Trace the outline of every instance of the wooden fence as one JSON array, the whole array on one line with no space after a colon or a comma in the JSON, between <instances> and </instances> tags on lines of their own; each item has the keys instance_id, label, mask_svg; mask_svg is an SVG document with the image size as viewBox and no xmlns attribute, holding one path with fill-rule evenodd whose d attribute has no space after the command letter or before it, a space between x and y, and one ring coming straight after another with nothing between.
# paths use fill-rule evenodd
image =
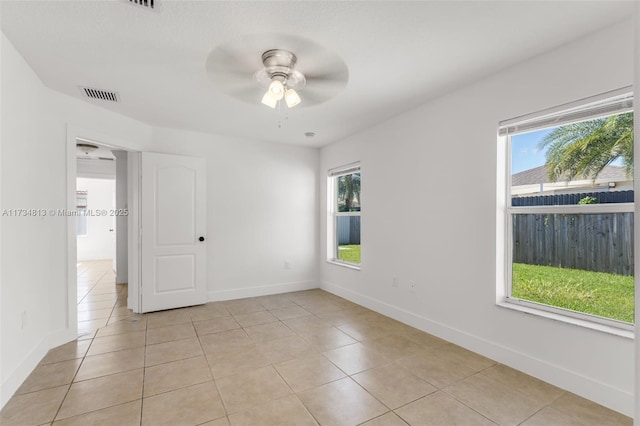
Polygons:
<instances>
[{"instance_id":1,"label":"wooden fence","mask_svg":"<svg viewBox=\"0 0 640 426\"><path fill-rule=\"evenodd\" d=\"M360 216L337 216L337 235L338 245L360 245Z\"/></svg>"},{"instance_id":2,"label":"wooden fence","mask_svg":"<svg viewBox=\"0 0 640 426\"><path fill-rule=\"evenodd\" d=\"M574 205L578 204L580 200L588 196L595 198L599 204L606 203L621 203L634 202L634 190L626 190L624 191L609 191L551 195L516 197L512 197L512 206L528 206L551 205Z\"/></svg>"},{"instance_id":3,"label":"wooden fence","mask_svg":"<svg viewBox=\"0 0 640 426\"><path fill-rule=\"evenodd\" d=\"M634 274L633 253L633 213L606 213L604 214L514 214L513 219L513 261L519 263L542 265L611 273L630 276Z\"/></svg>"}]
</instances>

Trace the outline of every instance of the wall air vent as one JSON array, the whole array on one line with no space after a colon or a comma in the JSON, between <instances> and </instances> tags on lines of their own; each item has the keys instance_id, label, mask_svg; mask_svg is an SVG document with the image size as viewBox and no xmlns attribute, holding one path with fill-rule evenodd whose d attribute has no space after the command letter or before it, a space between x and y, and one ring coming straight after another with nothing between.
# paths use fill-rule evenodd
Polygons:
<instances>
[{"instance_id":1,"label":"wall air vent","mask_svg":"<svg viewBox=\"0 0 640 426\"><path fill-rule=\"evenodd\" d=\"M129 3L144 7L150 9L154 9L156 5L156 0L127 0L129 1Z\"/></svg>"},{"instance_id":2,"label":"wall air vent","mask_svg":"<svg viewBox=\"0 0 640 426\"><path fill-rule=\"evenodd\" d=\"M119 95L115 92L92 88L86 87L80 87L85 96L89 98L107 101L115 102L119 102Z\"/></svg>"}]
</instances>

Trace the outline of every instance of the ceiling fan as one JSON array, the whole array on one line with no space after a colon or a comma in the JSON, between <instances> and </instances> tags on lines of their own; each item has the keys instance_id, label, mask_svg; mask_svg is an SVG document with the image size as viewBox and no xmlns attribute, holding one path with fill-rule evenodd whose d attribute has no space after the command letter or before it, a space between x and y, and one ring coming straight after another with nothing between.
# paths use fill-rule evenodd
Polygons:
<instances>
[{"instance_id":1,"label":"ceiling fan","mask_svg":"<svg viewBox=\"0 0 640 426\"><path fill-rule=\"evenodd\" d=\"M272 108L284 103L290 108L299 104L303 106L317 105L334 97L346 86L349 76L347 66L338 55L310 40L300 37L280 34L246 36L224 44L214 49L207 58L206 68L208 75L220 90L236 99L255 104L260 102Z\"/></svg>"}]
</instances>

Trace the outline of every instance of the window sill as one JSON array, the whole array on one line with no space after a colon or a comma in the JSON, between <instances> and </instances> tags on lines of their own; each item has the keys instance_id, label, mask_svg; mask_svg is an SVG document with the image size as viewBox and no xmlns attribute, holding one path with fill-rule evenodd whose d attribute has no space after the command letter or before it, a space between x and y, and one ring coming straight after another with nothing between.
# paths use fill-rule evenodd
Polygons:
<instances>
[{"instance_id":1,"label":"window sill","mask_svg":"<svg viewBox=\"0 0 640 426\"><path fill-rule=\"evenodd\" d=\"M533 315L553 320L598 331L617 336L630 339L634 339L634 331L595 322L573 317L536 308L529 306L522 305L518 303L505 300L505 301L495 303L501 307L514 310Z\"/></svg>"},{"instance_id":2,"label":"window sill","mask_svg":"<svg viewBox=\"0 0 640 426\"><path fill-rule=\"evenodd\" d=\"M360 271L361 269L360 265L352 263L345 262L333 259L327 259L327 263L343 267L354 270L356 270Z\"/></svg>"}]
</instances>

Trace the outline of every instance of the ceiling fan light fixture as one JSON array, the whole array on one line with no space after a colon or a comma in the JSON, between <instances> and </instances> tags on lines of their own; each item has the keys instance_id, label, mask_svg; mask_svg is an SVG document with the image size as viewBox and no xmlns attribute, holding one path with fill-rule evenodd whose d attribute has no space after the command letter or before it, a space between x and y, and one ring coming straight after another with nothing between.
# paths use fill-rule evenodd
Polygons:
<instances>
[{"instance_id":1,"label":"ceiling fan light fixture","mask_svg":"<svg viewBox=\"0 0 640 426\"><path fill-rule=\"evenodd\" d=\"M88 143L77 143L76 146L78 151L79 151L87 155L99 149L100 148L96 145Z\"/></svg>"},{"instance_id":2,"label":"ceiling fan light fixture","mask_svg":"<svg viewBox=\"0 0 640 426\"><path fill-rule=\"evenodd\" d=\"M301 102L301 99L297 92L293 89L288 89L285 93L284 95L285 101L288 107L291 108L295 107L297 105Z\"/></svg>"},{"instance_id":3,"label":"ceiling fan light fixture","mask_svg":"<svg viewBox=\"0 0 640 426\"><path fill-rule=\"evenodd\" d=\"M277 101L282 99L284 95L284 86L282 82L278 79L274 78L270 84L269 86L268 93Z\"/></svg>"},{"instance_id":4,"label":"ceiling fan light fixture","mask_svg":"<svg viewBox=\"0 0 640 426\"><path fill-rule=\"evenodd\" d=\"M278 102L278 100L273 97L271 92L272 91L268 90L267 91L264 95L261 102L265 105L271 108L275 108Z\"/></svg>"}]
</instances>

